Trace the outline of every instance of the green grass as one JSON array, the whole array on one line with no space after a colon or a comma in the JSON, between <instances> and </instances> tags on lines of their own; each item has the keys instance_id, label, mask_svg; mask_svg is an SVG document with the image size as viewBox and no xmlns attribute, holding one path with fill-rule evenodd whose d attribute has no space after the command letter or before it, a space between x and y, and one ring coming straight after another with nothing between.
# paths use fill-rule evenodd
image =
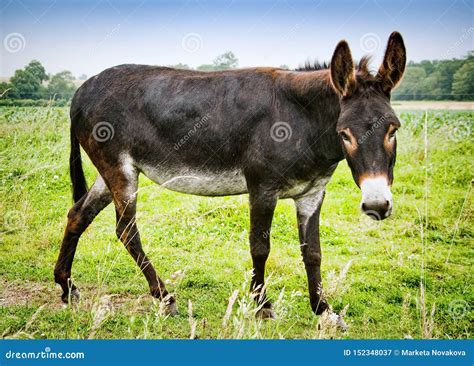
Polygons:
<instances>
[{"instance_id":1,"label":"green grass","mask_svg":"<svg viewBox=\"0 0 474 366\"><path fill-rule=\"evenodd\" d=\"M393 188L395 211L391 218L382 222L374 222L359 213L360 192L353 182L347 164L342 161L328 187L322 214L323 279L326 293L335 311L343 311L350 330L342 334L327 317L316 317L310 310L305 274L300 255L294 207L291 200L280 201L276 210L272 233L272 249L267 267L269 294L274 301L278 320L258 321L254 319L254 306L247 293L251 264L248 243L248 197L205 198L175 193L163 189L141 177L138 208L138 222L144 247L158 271L178 300L179 315L172 318L163 316L159 303L150 297L145 279L114 233L115 217L112 205L102 212L81 238L73 267L73 278L83 294L80 303L71 307L60 304L60 288L53 283L53 270L71 202L70 184L68 175L69 125L67 108L3 107L0 111L1 160L0 171L1 187L0 332L5 338L189 338L193 327L198 338L471 338L473 319L472 279L473 249L472 169L474 145L472 141L473 112L430 112L426 120L423 112L401 112L402 127L398 135L398 157ZM238 293L231 313L225 316L229 298L236 289ZM85 165L89 183L93 181L96 172L88 160Z\"/></svg>"}]
</instances>

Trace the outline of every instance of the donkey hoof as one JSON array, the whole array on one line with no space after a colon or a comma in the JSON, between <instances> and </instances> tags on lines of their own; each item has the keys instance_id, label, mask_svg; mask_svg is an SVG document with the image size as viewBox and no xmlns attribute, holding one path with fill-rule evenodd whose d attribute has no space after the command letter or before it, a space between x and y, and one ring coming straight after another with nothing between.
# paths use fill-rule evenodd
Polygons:
<instances>
[{"instance_id":1,"label":"donkey hoof","mask_svg":"<svg viewBox=\"0 0 474 366\"><path fill-rule=\"evenodd\" d=\"M256 318L261 319L276 319L276 316L274 312L271 308L262 308L258 310L256 314Z\"/></svg>"},{"instance_id":2,"label":"donkey hoof","mask_svg":"<svg viewBox=\"0 0 474 366\"><path fill-rule=\"evenodd\" d=\"M325 311L329 309L329 305L324 301L322 300L320 301L319 301L317 305L313 307L313 310L316 315L320 315Z\"/></svg>"},{"instance_id":3,"label":"donkey hoof","mask_svg":"<svg viewBox=\"0 0 474 366\"><path fill-rule=\"evenodd\" d=\"M64 292L61 296L62 301L67 304L68 303L75 303L79 302L80 298L80 293L78 289L76 288L69 292Z\"/></svg>"},{"instance_id":4,"label":"donkey hoof","mask_svg":"<svg viewBox=\"0 0 474 366\"><path fill-rule=\"evenodd\" d=\"M349 327L343 319L341 315L338 315L337 324L340 329L344 332L347 332L349 328Z\"/></svg>"},{"instance_id":5,"label":"donkey hoof","mask_svg":"<svg viewBox=\"0 0 474 366\"><path fill-rule=\"evenodd\" d=\"M164 298L162 302L163 306L163 311L165 315L170 316L174 316L178 314L177 308L177 304L175 299L171 296L167 297Z\"/></svg>"}]
</instances>

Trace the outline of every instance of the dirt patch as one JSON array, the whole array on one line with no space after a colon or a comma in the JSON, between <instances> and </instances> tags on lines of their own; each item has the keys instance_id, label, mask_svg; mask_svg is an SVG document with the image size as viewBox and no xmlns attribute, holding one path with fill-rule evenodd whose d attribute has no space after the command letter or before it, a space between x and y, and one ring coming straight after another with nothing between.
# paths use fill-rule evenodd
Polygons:
<instances>
[{"instance_id":1,"label":"dirt patch","mask_svg":"<svg viewBox=\"0 0 474 366\"><path fill-rule=\"evenodd\" d=\"M47 286L42 283L30 281L21 281L23 282L1 280L0 289L0 306L4 307L15 306L34 306L47 304L53 307L56 303L56 307L60 307L58 291L55 291L54 286Z\"/></svg>"},{"instance_id":2,"label":"dirt patch","mask_svg":"<svg viewBox=\"0 0 474 366\"><path fill-rule=\"evenodd\" d=\"M60 288L52 284L30 281L7 281L3 279L0 282L0 307L20 306L33 307L42 306L48 309L61 309L68 306L61 301L60 296L61 292ZM109 312L118 310L127 313L142 313L159 310L159 301L148 295L120 294L111 294L104 290L99 290L94 286L86 286L82 285L80 289L81 299L76 305L78 310L102 313L104 308Z\"/></svg>"}]
</instances>

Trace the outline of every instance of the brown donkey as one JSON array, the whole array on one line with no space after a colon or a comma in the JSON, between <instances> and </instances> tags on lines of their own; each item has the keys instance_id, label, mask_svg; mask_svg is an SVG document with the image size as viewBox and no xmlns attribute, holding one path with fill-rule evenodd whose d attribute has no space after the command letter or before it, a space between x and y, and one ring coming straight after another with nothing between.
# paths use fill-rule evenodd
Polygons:
<instances>
[{"instance_id":1,"label":"brown donkey","mask_svg":"<svg viewBox=\"0 0 474 366\"><path fill-rule=\"evenodd\" d=\"M405 68L406 54L402 36L395 32L390 35L382 64L375 76L369 72L366 57L355 67L347 41L340 41L336 48L329 67L316 65L302 70L291 71L274 68L257 68L212 72L202 72L141 65L122 65L108 69L84 83L75 94L71 107L71 143L70 170L75 202L68 215L68 222L55 270L55 280L62 288L64 302L79 295L78 289L71 281L71 268L79 238L100 211L113 201L117 218L116 233L146 277L152 295L166 302L170 313L176 313L175 300L168 292L143 249L135 218L136 210L138 177L141 172L160 185L175 191L207 196L249 194L250 208L250 250L253 262L252 290L260 307L258 314L263 317L272 317L271 304L264 292L265 264L270 251L270 232L273 214L278 199L291 198L296 204L299 235L303 260L307 274L311 308L318 315L328 308L321 291L321 249L319 235L319 217L327 183L339 162L345 158L362 193L361 209L375 219L384 219L391 214L393 202L390 190L396 154L396 131L400 124L390 105L390 92L401 79ZM88 191L81 164L80 145L98 170L95 182Z\"/></svg>"}]
</instances>

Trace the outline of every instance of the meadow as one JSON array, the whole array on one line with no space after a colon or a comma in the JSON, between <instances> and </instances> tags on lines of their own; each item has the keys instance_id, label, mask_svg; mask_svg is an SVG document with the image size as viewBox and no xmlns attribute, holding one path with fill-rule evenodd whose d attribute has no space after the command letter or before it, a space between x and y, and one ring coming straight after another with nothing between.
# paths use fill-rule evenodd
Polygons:
<instances>
[{"instance_id":1,"label":"meadow","mask_svg":"<svg viewBox=\"0 0 474 366\"><path fill-rule=\"evenodd\" d=\"M324 291L334 310L342 313L349 327L346 333L337 328L330 316L317 317L310 310L305 272L300 253L294 205L291 200L280 200L275 215L272 232L272 248L267 267L268 291L277 315L277 320L255 320L255 307L248 294L251 264L248 241L248 196L205 198L166 191L141 176L138 200L138 222L145 251L177 300L179 313L176 317L165 317L159 302L150 297L145 279L115 234L115 213L111 204L100 214L81 238L73 268L73 278L82 295L80 302L70 306L60 303L60 287L54 283L53 270L66 222L66 214L72 203L68 170L69 142L68 108L62 107L1 107L0 112L1 235L0 240L0 333L4 338L373 338L472 338L474 292L472 288L473 240L472 176L474 111L398 110L402 126L398 134L398 152L393 191L395 208L392 217L382 222L373 221L359 212L360 192L354 183L346 163L342 161L328 186L321 216L322 267ZM93 182L95 171L83 154L89 184Z\"/></svg>"}]
</instances>

